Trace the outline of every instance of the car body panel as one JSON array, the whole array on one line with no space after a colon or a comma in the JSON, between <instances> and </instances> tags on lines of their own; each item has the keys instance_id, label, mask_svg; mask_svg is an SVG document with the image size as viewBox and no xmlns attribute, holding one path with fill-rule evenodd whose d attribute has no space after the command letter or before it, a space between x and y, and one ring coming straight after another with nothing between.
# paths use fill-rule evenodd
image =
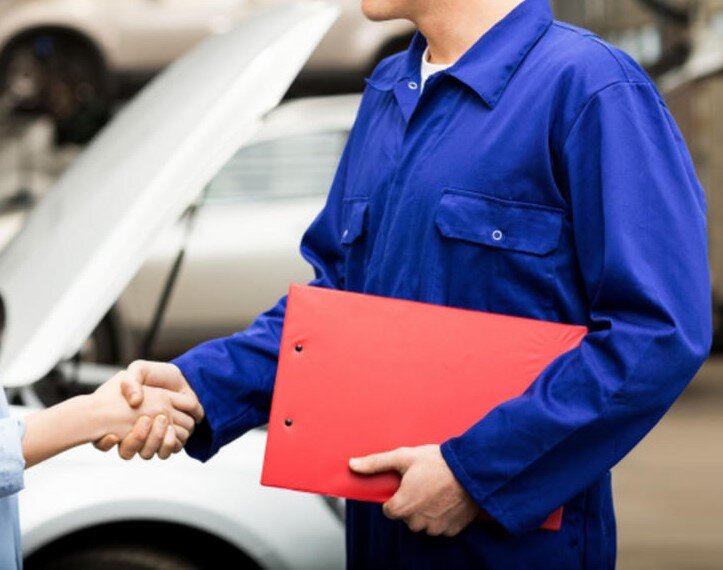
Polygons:
<instances>
[{"instance_id":1,"label":"car body panel","mask_svg":"<svg viewBox=\"0 0 723 570\"><path fill-rule=\"evenodd\" d=\"M138 71L153 71L161 68L211 34L225 33L250 14L249 3L245 0L163 0L124 0L120 2L105 2L104 14L109 26L113 26L116 43L114 50L116 66L122 69ZM157 41L160 36L164 41Z\"/></svg>"},{"instance_id":2,"label":"car body panel","mask_svg":"<svg viewBox=\"0 0 723 570\"><path fill-rule=\"evenodd\" d=\"M75 353L138 270L159 232L173 224L235 150L258 130L260 118L276 105L338 13L326 3L295 3L259 14L228 34L211 38L168 69L116 117L30 214L24 228L0 255L0 289L5 307L5 329L0 355L0 380L6 385L25 385L45 375L61 359Z\"/></svg>"}]
</instances>

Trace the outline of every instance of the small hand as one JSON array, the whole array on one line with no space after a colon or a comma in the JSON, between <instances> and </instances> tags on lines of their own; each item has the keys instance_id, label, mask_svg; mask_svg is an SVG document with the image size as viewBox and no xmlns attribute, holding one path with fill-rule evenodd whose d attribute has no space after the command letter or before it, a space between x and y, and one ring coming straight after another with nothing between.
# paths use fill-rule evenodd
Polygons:
<instances>
[{"instance_id":1,"label":"small hand","mask_svg":"<svg viewBox=\"0 0 723 570\"><path fill-rule=\"evenodd\" d=\"M204 411L198 399L179 369L172 364L159 362L135 361L128 368L121 380L121 392L130 405L137 408L144 403L144 394L149 388L157 388L167 390L172 393L174 408L192 417L194 421L177 439L171 437L169 425L164 436L161 432L161 426L154 424L153 433L148 422L142 418L138 420L132 432L120 441L119 452L124 459L130 459L137 453L147 460L157 453L159 458L166 459L173 453L179 452L192 432L196 424L201 422L204 416ZM97 448L106 451L118 444L120 439L108 435L95 444ZM174 427L178 432L178 426Z\"/></svg>"},{"instance_id":2,"label":"small hand","mask_svg":"<svg viewBox=\"0 0 723 570\"><path fill-rule=\"evenodd\" d=\"M165 415L159 415L154 419L148 416L143 416L138 419L131 432L124 437L124 441L135 448L140 449L139 455L145 459L151 459L153 454L150 449L155 449L160 446L158 454L159 458L166 459L173 453L177 453L182 449L186 439L180 439L176 432L180 428L169 425ZM95 448L105 452L113 448L121 441L120 437L114 434L109 434L94 443ZM119 454L124 459L132 459L132 455L119 448Z\"/></svg>"},{"instance_id":3,"label":"small hand","mask_svg":"<svg viewBox=\"0 0 723 570\"><path fill-rule=\"evenodd\" d=\"M165 459L173 452L179 451L188 439L195 426L196 421L192 414L198 401L194 398L168 390L149 386L141 388L142 394L141 400L136 409L129 405L122 390L123 382L127 375L127 370L119 373L99 388L91 397L94 402L95 413L101 434L107 434L100 441L96 441L96 447L104 451L110 450L122 437L126 441L138 447L132 454L122 447L118 448L122 458L130 460L137 451L145 459L149 459L158 451L161 458Z\"/></svg>"},{"instance_id":4,"label":"small hand","mask_svg":"<svg viewBox=\"0 0 723 570\"><path fill-rule=\"evenodd\" d=\"M389 452L351 459L349 463L351 469L357 473L368 475L391 471L398 471L402 477L399 489L383 506L384 514L390 519L403 520L413 532L425 531L430 536L455 536L470 524L480 514L480 508L456 479L444 460L438 445L428 445L412 448L400 448Z\"/></svg>"}]
</instances>

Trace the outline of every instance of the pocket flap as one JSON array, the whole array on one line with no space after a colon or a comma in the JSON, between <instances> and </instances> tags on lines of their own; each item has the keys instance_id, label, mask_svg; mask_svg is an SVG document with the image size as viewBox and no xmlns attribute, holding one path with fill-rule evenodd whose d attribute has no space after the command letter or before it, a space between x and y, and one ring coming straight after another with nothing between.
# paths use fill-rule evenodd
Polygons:
<instances>
[{"instance_id":1,"label":"pocket flap","mask_svg":"<svg viewBox=\"0 0 723 570\"><path fill-rule=\"evenodd\" d=\"M362 234L364 226L364 219L368 204L368 199L353 199L344 202L344 207L345 213L343 217L345 224L342 230L341 241L342 244L350 244Z\"/></svg>"},{"instance_id":2,"label":"pocket flap","mask_svg":"<svg viewBox=\"0 0 723 570\"><path fill-rule=\"evenodd\" d=\"M544 255L556 249L560 238L564 211L559 208L497 198L463 190L445 189L438 205L435 222L442 234L448 237L469 241L500 249L514 250L539 255Z\"/></svg>"}]
</instances>

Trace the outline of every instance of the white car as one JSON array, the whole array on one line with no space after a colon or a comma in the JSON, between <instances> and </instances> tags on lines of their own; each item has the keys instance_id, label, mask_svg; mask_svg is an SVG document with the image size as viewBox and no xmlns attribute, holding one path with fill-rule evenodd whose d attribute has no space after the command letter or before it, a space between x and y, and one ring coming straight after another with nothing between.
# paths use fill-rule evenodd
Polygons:
<instances>
[{"instance_id":1,"label":"white car","mask_svg":"<svg viewBox=\"0 0 723 570\"><path fill-rule=\"evenodd\" d=\"M0 102L23 108L48 110L59 121L73 117L83 108L86 115L100 112L97 102L105 100L157 72L205 37L226 31L251 14L284 2L279 0L0 0ZM360 0L331 0L342 12L334 27L311 56L303 76L316 83L358 83L381 57L405 48L414 27L405 20L372 24L362 14Z\"/></svg>"},{"instance_id":2,"label":"white car","mask_svg":"<svg viewBox=\"0 0 723 570\"><path fill-rule=\"evenodd\" d=\"M263 116L273 109L337 14L335 9L319 2L281 7L253 18L236 30L203 43L163 73L106 128L29 215L27 223L0 255L0 286L3 332L0 348L0 378L13 401L30 401L38 379L70 375L75 380L106 378L110 372L68 362L128 284L163 231L173 225L227 161L261 129ZM114 454L104 455L88 447L77 449L29 470L21 500L22 537L28 568L338 568L344 566L343 523L332 501L317 496L261 487L259 481L265 438L264 430L256 430L228 446L205 466L181 454L164 463L123 462ZM14 407L15 413L27 413L28 407Z\"/></svg>"}]
</instances>

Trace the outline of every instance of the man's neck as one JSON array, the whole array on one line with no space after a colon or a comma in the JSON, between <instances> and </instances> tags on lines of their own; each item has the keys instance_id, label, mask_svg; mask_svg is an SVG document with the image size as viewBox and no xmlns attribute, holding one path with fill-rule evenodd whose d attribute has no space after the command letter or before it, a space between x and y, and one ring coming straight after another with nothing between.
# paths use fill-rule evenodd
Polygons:
<instances>
[{"instance_id":1,"label":"man's neck","mask_svg":"<svg viewBox=\"0 0 723 570\"><path fill-rule=\"evenodd\" d=\"M414 23L427 40L429 48L429 62L434 63L454 63L485 33L514 9L523 0L491 0L474 2L469 0L447 0L429 3L429 8L413 18Z\"/></svg>"}]
</instances>

